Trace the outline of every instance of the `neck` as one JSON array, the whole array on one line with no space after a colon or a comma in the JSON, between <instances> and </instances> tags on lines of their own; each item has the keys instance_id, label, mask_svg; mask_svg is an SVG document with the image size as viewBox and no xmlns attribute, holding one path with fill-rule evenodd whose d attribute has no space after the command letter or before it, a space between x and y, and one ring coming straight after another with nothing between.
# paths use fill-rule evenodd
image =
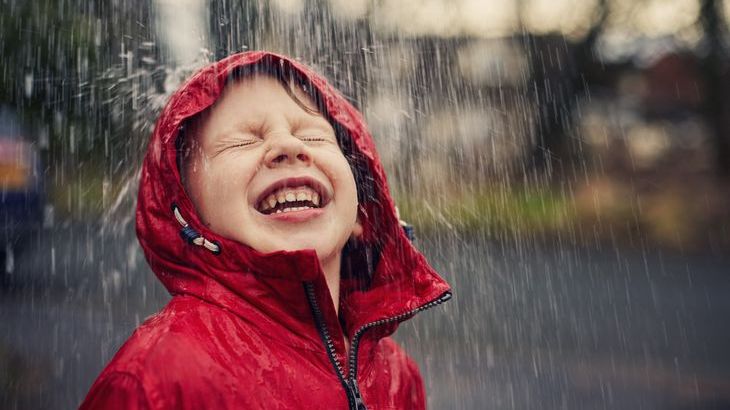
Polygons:
<instances>
[{"instance_id":1,"label":"neck","mask_svg":"<svg viewBox=\"0 0 730 410\"><path fill-rule=\"evenodd\" d=\"M336 312L339 313L339 302L340 280L340 272L341 254L338 252L335 257L325 260L320 261L325 278Z\"/></svg>"}]
</instances>

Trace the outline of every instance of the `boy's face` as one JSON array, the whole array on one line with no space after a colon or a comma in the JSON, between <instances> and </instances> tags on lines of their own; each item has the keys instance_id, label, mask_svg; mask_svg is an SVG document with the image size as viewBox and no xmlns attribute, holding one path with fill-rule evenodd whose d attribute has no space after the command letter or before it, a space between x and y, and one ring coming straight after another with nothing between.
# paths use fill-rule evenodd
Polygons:
<instances>
[{"instance_id":1,"label":"boy's face","mask_svg":"<svg viewBox=\"0 0 730 410\"><path fill-rule=\"evenodd\" d=\"M214 232L248 245L261 252L284 250L315 249L321 261L339 260L341 250L357 225L357 191L352 171L337 142L333 128L323 116L309 113L297 104L277 80L267 76L256 75L228 86L221 97L195 128L191 156L185 163L183 172L186 188L202 219ZM291 88L300 101L317 112L309 97L295 87Z\"/></svg>"}]
</instances>

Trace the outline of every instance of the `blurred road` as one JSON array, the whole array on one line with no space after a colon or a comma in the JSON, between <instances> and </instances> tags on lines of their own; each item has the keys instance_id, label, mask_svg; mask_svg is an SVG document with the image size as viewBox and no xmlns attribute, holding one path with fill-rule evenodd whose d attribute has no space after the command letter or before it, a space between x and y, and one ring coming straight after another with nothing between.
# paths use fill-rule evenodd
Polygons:
<instances>
[{"instance_id":1,"label":"blurred road","mask_svg":"<svg viewBox=\"0 0 730 410\"><path fill-rule=\"evenodd\" d=\"M397 337L420 363L427 385L431 409L730 409L730 258L717 255L684 255L661 251L576 247L556 243L548 247L510 240L510 246L492 238L443 235L421 239L419 245L455 288L455 298L444 306L422 314L402 327ZM67 225L47 231L16 256L13 272L4 279L0 294L0 408L75 408L100 370L139 322L163 306L168 296L149 271L130 228L116 230L100 225Z\"/></svg>"},{"instance_id":2,"label":"blurred road","mask_svg":"<svg viewBox=\"0 0 730 410\"><path fill-rule=\"evenodd\" d=\"M676 252L577 247L555 243L549 247L514 241L509 246L481 237L459 238L449 235L425 239L421 245L439 271L444 273L456 290L454 301L444 306L446 313L430 312L409 326L403 339L427 375L430 403L434 409L730 409L730 257L711 254L684 256Z\"/></svg>"},{"instance_id":3,"label":"blurred road","mask_svg":"<svg viewBox=\"0 0 730 410\"><path fill-rule=\"evenodd\" d=\"M45 232L15 256L14 271L4 278L4 285L0 290L0 322L3 328L0 334L0 409L69 409L77 407L96 376L136 326L165 304L169 296L149 270L129 224L120 222L121 229L100 225L82 224L59 226Z\"/></svg>"}]
</instances>

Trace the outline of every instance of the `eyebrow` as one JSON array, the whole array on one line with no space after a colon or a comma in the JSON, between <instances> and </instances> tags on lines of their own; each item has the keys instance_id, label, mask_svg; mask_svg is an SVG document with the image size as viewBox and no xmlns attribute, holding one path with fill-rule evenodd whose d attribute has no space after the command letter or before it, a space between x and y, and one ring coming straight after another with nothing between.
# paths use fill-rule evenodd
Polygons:
<instances>
[{"instance_id":1,"label":"eyebrow","mask_svg":"<svg viewBox=\"0 0 730 410\"><path fill-rule=\"evenodd\" d=\"M320 114L310 114L308 112L306 116L297 116L296 118L292 118L292 124L294 128L298 128L312 124L313 124L324 129L331 130L334 132L334 126L325 118Z\"/></svg>"},{"instance_id":2,"label":"eyebrow","mask_svg":"<svg viewBox=\"0 0 730 410\"><path fill-rule=\"evenodd\" d=\"M255 133L260 133L264 130L265 126L264 122L256 118L244 118L217 132L213 137L213 142L214 146L226 141L233 135L237 134L243 131L252 131Z\"/></svg>"},{"instance_id":3,"label":"eyebrow","mask_svg":"<svg viewBox=\"0 0 730 410\"><path fill-rule=\"evenodd\" d=\"M249 130L254 132L264 134L267 130L266 121L260 117L250 117L248 118L244 118L236 122L230 127L224 131L224 135L231 132L238 132L242 130Z\"/></svg>"}]
</instances>

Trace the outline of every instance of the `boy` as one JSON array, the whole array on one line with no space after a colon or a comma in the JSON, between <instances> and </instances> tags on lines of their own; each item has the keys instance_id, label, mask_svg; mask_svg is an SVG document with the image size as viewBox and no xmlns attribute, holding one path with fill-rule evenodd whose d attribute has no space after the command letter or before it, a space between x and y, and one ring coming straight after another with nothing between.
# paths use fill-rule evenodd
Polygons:
<instances>
[{"instance_id":1,"label":"boy","mask_svg":"<svg viewBox=\"0 0 730 410\"><path fill-rule=\"evenodd\" d=\"M423 386L416 365L389 337L401 321L450 298L450 289L409 242L399 223L373 143L358 112L320 77L286 57L264 52L251 52L233 55L198 72L173 96L160 117L150 143L141 174L137 213L137 234L152 269L174 297L166 307L138 328L95 382L81 408L345 409L417 409L426 407Z\"/></svg>"}]
</instances>

